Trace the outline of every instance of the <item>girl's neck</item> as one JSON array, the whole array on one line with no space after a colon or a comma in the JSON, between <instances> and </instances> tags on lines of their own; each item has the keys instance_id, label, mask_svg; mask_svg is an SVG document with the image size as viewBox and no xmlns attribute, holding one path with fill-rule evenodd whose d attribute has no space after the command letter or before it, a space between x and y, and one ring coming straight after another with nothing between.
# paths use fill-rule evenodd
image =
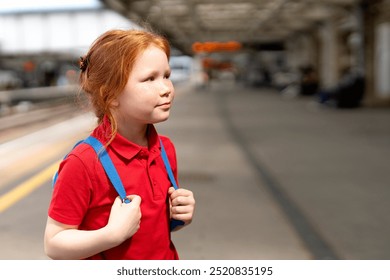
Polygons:
<instances>
[{"instance_id":1,"label":"girl's neck","mask_svg":"<svg viewBox=\"0 0 390 280\"><path fill-rule=\"evenodd\" d=\"M118 132L124 137L128 140L140 146L148 147L148 125L136 126L129 125L123 126L122 126L118 124Z\"/></svg>"}]
</instances>

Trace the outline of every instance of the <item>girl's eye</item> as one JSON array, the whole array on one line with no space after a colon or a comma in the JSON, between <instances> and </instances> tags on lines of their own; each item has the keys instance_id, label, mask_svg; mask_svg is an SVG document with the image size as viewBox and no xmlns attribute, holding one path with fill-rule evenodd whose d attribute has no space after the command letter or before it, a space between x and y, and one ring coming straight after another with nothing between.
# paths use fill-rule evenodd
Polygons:
<instances>
[{"instance_id":1,"label":"girl's eye","mask_svg":"<svg viewBox=\"0 0 390 280\"><path fill-rule=\"evenodd\" d=\"M170 74L172 73L167 73L164 77L165 79L169 79L170 78Z\"/></svg>"},{"instance_id":2,"label":"girl's eye","mask_svg":"<svg viewBox=\"0 0 390 280\"><path fill-rule=\"evenodd\" d=\"M152 76L148 78L147 77L147 81L154 81L156 79Z\"/></svg>"}]
</instances>

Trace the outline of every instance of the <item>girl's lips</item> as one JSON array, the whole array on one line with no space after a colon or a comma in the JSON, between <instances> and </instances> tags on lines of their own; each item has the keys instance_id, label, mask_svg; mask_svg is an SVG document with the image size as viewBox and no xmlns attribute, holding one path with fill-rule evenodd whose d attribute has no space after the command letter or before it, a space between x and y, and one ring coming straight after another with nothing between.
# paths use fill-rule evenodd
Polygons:
<instances>
[{"instance_id":1,"label":"girl's lips","mask_svg":"<svg viewBox=\"0 0 390 280\"><path fill-rule=\"evenodd\" d=\"M165 103L163 103L156 106L158 107L166 107L171 105L171 102L167 102Z\"/></svg>"},{"instance_id":2,"label":"girl's lips","mask_svg":"<svg viewBox=\"0 0 390 280\"><path fill-rule=\"evenodd\" d=\"M170 109L171 105L171 102L167 102L162 104L157 105L158 108L166 109Z\"/></svg>"}]
</instances>

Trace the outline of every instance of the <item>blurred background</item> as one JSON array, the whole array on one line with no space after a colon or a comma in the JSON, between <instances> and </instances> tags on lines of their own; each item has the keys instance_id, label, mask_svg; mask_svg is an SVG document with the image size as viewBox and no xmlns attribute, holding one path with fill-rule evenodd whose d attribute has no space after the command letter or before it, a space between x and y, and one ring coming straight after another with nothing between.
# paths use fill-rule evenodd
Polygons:
<instances>
[{"instance_id":1,"label":"blurred background","mask_svg":"<svg viewBox=\"0 0 390 280\"><path fill-rule=\"evenodd\" d=\"M46 259L43 249L43 234L51 192L51 177L62 158L78 140L88 135L95 125L95 121L78 87L78 60L101 33L114 28L142 28L145 23L168 38L172 47L170 62L176 93L176 102L169 121L158 125L159 132L170 136L177 148L180 184L192 190L197 200L196 216L191 226L172 235L182 259L390 259L390 130L390 0L91 0L0 0L0 259Z\"/></svg>"}]
</instances>

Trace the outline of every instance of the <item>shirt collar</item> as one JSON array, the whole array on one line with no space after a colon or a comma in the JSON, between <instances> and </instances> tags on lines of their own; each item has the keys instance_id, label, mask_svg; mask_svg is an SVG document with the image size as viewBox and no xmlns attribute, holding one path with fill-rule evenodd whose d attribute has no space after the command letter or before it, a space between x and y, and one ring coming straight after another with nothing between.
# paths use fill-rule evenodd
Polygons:
<instances>
[{"instance_id":1,"label":"shirt collar","mask_svg":"<svg viewBox=\"0 0 390 280\"><path fill-rule=\"evenodd\" d=\"M143 150L145 151L145 147L141 146L130 141L118 133L117 133L114 139L110 144L108 148L113 150L121 156L129 160L136 156ZM158 134L153 124L149 124L148 129L148 145L149 145L147 149L151 158L148 159L152 160L160 155L160 146ZM111 125L109 119L105 116L102 123L94 130L93 135L97 138L103 143L107 143L110 139L111 133Z\"/></svg>"}]
</instances>

